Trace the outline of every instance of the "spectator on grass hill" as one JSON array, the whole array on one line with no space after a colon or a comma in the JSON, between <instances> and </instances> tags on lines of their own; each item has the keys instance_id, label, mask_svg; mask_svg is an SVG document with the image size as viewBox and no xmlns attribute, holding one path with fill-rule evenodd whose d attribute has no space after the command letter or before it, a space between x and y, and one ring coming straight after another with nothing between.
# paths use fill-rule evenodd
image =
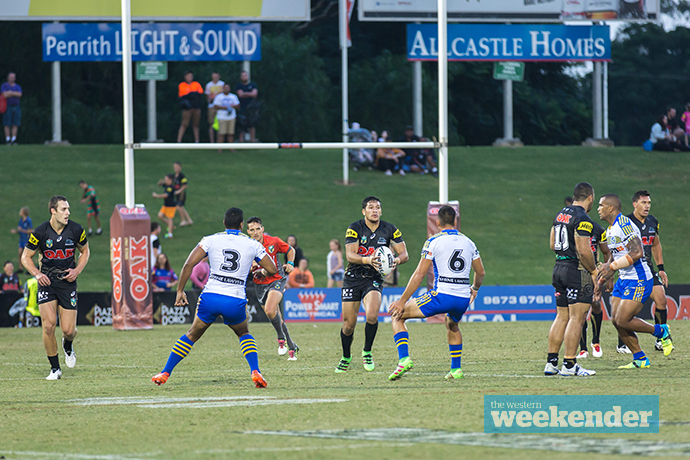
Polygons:
<instances>
[{"instance_id":1,"label":"spectator on grass hill","mask_svg":"<svg viewBox=\"0 0 690 460\"><path fill-rule=\"evenodd\" d=\"M259 114L258 88L256 84L249 81L249 72L242 70L240 77L240 82L236 87L236 92L241 104L240 113L241 117L240 136L239 134L240 142L244 142L244 133L248 130L250 137L252 143L256 142L255 127L258 122Z\"/></svg>"},{"instance_id":2,"label":"spectator on grass hill","mask_svg":"<svg viewBox=\"0 0 690 460\"><path fill-rule=\"evenodd\" d=\"M173 178L173 184L176 206L181 218L180 227L194 224L188 212L185 207L186 199L186 191L188 187L188 180L182 172L181 162L177 161L173 164L174 173Z\"/></svg>"},{"instance_id":3,"label":"spectator on grass hill","mask_svg":"<svg viewBox=\"0 0 690 460\"><path fill-rule=\"evenodd\" d=\"M151 193L154 198L164 198L164 203L160 210L159 209L158 217L165 222L168 228L168 232L163 236L166 238L173 238L173 227L174 229L173 221L177 208L177 199L174 193L174 188L173 186L174 174L167 174L163 180L163 183L159 182L164 188L164 194Z\"/></svg>"},{"instance_id":4,"label":"spectator on grass hill","mask_svg":"<svg viewBox=\"0 0 690 460\"><path fill-rule=\"evenodd\" d=\"M684 125L684 136L685 144L689 146L690 128L690 103L689 103L685 105L685 110L682 116L681 115L681 120Z\"/></svg>"},{"instance_id":5,"label":"spectator on grass hill","mask_svg":"<svg viewBox=\"0 0 690 460\"><path fill-rule=\"evenodd\" d=\"M3 122L6 141L7 145L17 144L17 134L18 128L21 124L21 118L20 99L23 93L20 85L16 84L16 73L10 72L7 77L7 82L0 85L0 91L7 102L7 107L3 117Z\"/></svg>"},{"instance_id":6,"label":"spectator on grass hill","mask_svg":"<svg viewBox=\"0 0 690 460\"><path fill-rule=\"evenodd\" d=\"M184 74L184 81L178 85L178 103L182 111L182 120L178 131L177 142L181 142L187 128L191 121L193 130L194 142L199 143L199 125L201 113L201 96L204 92L200 84L193 80L193 73L187 70Z\"/></svg>"},{"instance_id":7,"label":"spectator on grass hill","mask_svg":"<svg viewBox=\"0 0 690 460\"><path fill-rule=\"evenodd\" d=\"M330 251L327 256L327 275L328 279L327 286L329 288L336 286L342 288L344 276L344 270L342 248L340 241L337 239L332 239L329 243Z\"/></svg>"},{"instance_id":8,"label":"spectator on grass hill","mask_svg":"<svg viewBox=\"0 0 690 460\"><path fill-rule=\"evenodd\" d=\"M94 187L83 180L80 180L79 185L83 190L83 196L80 203L88 203L87 210L87 229L88 237L92 235L93 231L91 227L91 218L94 217L97 226L96 235L102 235L102 229L99 217L100 211L100 204Z\"/></svg>"},{"instance_id":9,"label":"spectator on grass hill","mask_svg":"<svg viewBox=\"0 0 690 460\"><path fill-rule=\"evenodd\" d=\"M308 268L308 259L302 258L299 263L298 267L297 267L289 274L288 279L288 288L314 288L314 278L312 273Z\"/></svg>"},{"instance_id":10,"label":"spectator on grass hill","mask_svg":"<svg viewBox=\"0 0 690 460\"><path fill-rule=\"evenodd\" d=\"M214 143L214 127L217 110L214 105L214 100L217 95L221 93L225 83L220 78L219 72L213 70L211 77L211 81L208 82L205 87L205 92L207 99L207 118L209 134L209 143Z\"/></svg>"},{"instance_id":11,"label":"spectator on grass hill","mask_svg":"<svg viewBox=\"0 0 690 460\"><path fill-rule=\"evenodd\" d=\"M2 276L0 276L0 293L10 292L15 291L20 291L20 286L21 284L18 275L14 271L14 266L12 262L8 260L4 264Z\"/></svg>"},{"instance_id":12,"label":"spectator on grass hill","mask_svg":"<svg viewBox=\"0 0 690 460\"><path fill-rule=\"evenodd\" d=\"M376 151L376 162L378 170L385 171L385 175L392 175L392 171L399 172L400 175L405 175L402 165L405 157L405 153L402 149L386 148L378 148ZM380 139L379 142L390 142L388 132L384 130Z\"/></svg>"},{"instance_id":13,"label":"spectator on grass hill","mask_svg":"<svg viewBox=\"0 0 690 460\"><path fill-rule=\"evenodd\" d=\"M223 87L222 93L216 96L213 103L214 107L217 111L218 127L218 135L217 142L221 143L225 142L227 134L227 143L234 143L234 138L236 119L236 109L240 107L240 101L236 95L232 94L230 84L225 83ZM219 148L219 153L222 151Z\"/></svg>"},{"instance_id":14,"label":"spectator on grass hill","mask_svg":"<svg viewBox=\"0 0 690 460\"><path fill-rule=\"evenodd\" d=\"M168 257L164 253L160 253L152 270L152 277L153 291L157 292L170 291L178 282L178 278L177 276L171 267Z\"/></svg>"},{"instance_id":15,"label":"spectator on grass hill","mask_svg":"<svg viewBox=\"0 0 690 460\"><path fill-rule=\"evenodd\" d=\"M21 256L23 252L24 248L28 242L29 236L33 230L33 226L31 218L29 216L29 208L25 206L20 209L19 216L20 214L20 219L17 228L11 229L11 233L15 234L19 234L19 247L18 249L19 265L21 268Z\"/></svg>"},{"instance_id":16,"label":"spectator on grass hill","mask_svg":"<svg viewBox=\"0 0 690 460\"><path fill-rule=\"evenodd\" d=\"M370 148L352 148L348 149L350 160L354 167L355 171L363 167L367 167L371 168L375 163L375 145ZM371 136L374 132L364 128L357 122L353 122L350 129L348 131L348 141L356 143L369 142L374 142L377 140Z\"/></svg>"},{"instance_id":17,"label":"spectator on grass hill","mask_svg":"<svg viewBox=\"0 0 690 460\"><path fill-rule=\"evenodd\" d=\"M667 118L667 127L671 135L678 141L684 136L685 132L681 126L676 116L677 112L675 108L669 107L666 114Z\"/></svg>"},{"instance_id":18,"label":"spectator on grass hill","mask_svg":"<svg viewBox=\"0 0 690 460\"><path fill-rule=\"evenodd\" d=\"M157 260L158 256L161 252L161 248L159 236L162 230L160 224L156 222L151 222L151 227L150 225L151 231L150 239L151 245L151 263Z\"/></svg>"},{"instance_id":19,"label":"spectator on grass hill","mask_svg":"<svg viewBox=\"0 0 690 460\"><path fill-rule=\"evenodd\" d=\"M302 249L298 245L297 240L295 235L289 234L285 240L295 251L295 255L294 262L295 266L298 266L300 260L304 257ZM285 260L284 263L287 263L287 254L284 255Z\"/></svg>"},{"instance_id":20,"label":"spectator on grass hill","mask_svg":"<svg viewBox=\"0 0 690 460\"><path fill-rule=\"evenodd\" d=\"M659 151L674 151L689 150L687 146L676 141L675 137L670 133L667 124L668 120L667 115L662 115L652 127L649 141L652 145L652 150Z\"/></svg>"},{"instance_id":21,"label":"spectator on grass hill","mask_svg":"<svg viewBox=\"0 0 690 460\"><path fill-rule=\"evenodd\" d=\"M199 290L203 290L209 278L210 271L210 267L208 263L208 257L206 257L193 268L190 278L193 284L193 289Z\"/></svg>"}]
</instances>

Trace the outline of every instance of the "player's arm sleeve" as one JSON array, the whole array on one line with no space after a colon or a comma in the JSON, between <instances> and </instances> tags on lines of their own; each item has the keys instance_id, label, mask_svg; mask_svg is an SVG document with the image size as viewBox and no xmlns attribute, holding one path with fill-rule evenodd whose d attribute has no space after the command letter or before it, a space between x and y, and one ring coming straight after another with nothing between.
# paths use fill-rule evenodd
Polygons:
<instances>
[{"instance_id":1,"label":"player's arm sleeve","mask_svg":"<svg viewBox=\"0 0 690 460\"><path fill-rule=\"evenodd\" d=\"M281 239L279 237L277 247L279 253L285 253L285 254L290 251L291 246Z\"/></svg>"},{"instance_id":2,"label":"player's arm sleeve","mask_svg":"<svg viewBox=\"0 0 690 460\"><path fill-rule=\"evenodd\" d=\"M209 248L209 241L207 237L205 237L198 243L198 247L200 247L208 256ZM160 244L159 242L159 246L160 248Z\"/></svg>"},{"instance_id":3,"label":"player's arm sleeve","mask_svg":"<svg viewBox=\"0 0 690 460\"><path fill-rule=\"evenodd\" d=\"M471 242L472 250L472 259L473 261L478 259L480 258L480 254L474 242Z\"/></svg>"},{"instance_id":4,"label":"player's arm sleeve","mask_svg":"<svg viewBox=\"0 0 690 460\"><path fill-rule=\"evenodd\" d=\"M257 242L255 242L256 250L256 255L254 260L258 263L266 256L268 255L266 252L264 246Z\"/></svg>"},{"instance_id":5,"label":"player's arm sleeve","mask_svg":"<svg viewBox=\"0 0 690 460\"><path fill-rule=\"evenodd\" d=\"M575 233L577 236L581 236L589 238L592 236L593 228L593 224L591 221L582 219L578 224L577 222L575 229Z\"/></svg>"},{"instance_id":6,"label":"player's arm sleeve","mask_svg":"<svg viewBox=\"0 0 690 460\"><path fill-rule=\"evenodd\" d=\"M358 231L354 228L353 229L354 224L349 226L346 232L345 245L354 243L358 243L359 235Z\"/></svg>"},{"instance_id":7,"label":"player's arm sleeve","mask_svg":"<svg viewBox=\"0 0 690 460\"><path fill-rule=\"evenodd\" d=\"M433 241L428 239L424 244L421 253L421 258L429 260L433 260L433 256L434 250L433 246Z\"/></svg>"},{"instance_id":8,"label":"player's arm sleeve","mask_svg":"<svg viewBox=\"0 0 690 460\"><path fill-rule=\"evenodd\" d=\"M77 245L78 247L82 247L86 245L88 243L87 238L86 232L83 228L83 227L79 226L76 233L79 235Z\"/></svg>"},{"instance_id":9,"label":"player's arm sleeve","mask_svg":"<svg viewBox=\"0 0 690 460\"><path fill-rule=\"evenodd\" d=\"M623 243L627 245L629 241L637 236L636 232L634 230L632 222L628 220L627 222L621 222L621 229L623 233Z\"/></svg>"},{"instance_id":10,"label":"player's arm sleeve","mask_svg":"<svg viewBox=\"0 0 690 460\"><path fill-rule=\"evenodd\" d=\"M30 250L35 251L37 250L39 246L39 242L42 237L42 234L36 228L30 235L28 241L26 245L26 248Z\"/></svg>"},{"instance_id":11,"label":"player's arm sleeve","mask_svg":"<svg viewBox=\"0 0 690 460\"><path fill-rule=\"evenodd\" d=\"M403 243L402 233L399 229L394 226L393 227L394 230L392 236L392 241L397 244L402 243Z\"/></svg>"}]
</instances>

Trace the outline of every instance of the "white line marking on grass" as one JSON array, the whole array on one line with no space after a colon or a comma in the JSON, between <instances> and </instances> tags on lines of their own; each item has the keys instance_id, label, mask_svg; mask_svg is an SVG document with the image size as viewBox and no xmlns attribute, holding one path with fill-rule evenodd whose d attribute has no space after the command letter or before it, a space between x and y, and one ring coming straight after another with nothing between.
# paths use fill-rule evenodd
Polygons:
<instances>
[{"instance_id":1,"label":"white line marking on grass","mask_svg":"<svg viewBox=\"0 0 690 460\"><path fill-rule=\"evenodd\" d=\"M182 397L178 398L164 397L112 397L73 399L62 401L82 406L117 405L134 405L138 407L149 408L215 408L226 407L304 404L332 403L347 402L347 399L278 399L274 396L230 396L226 397Z\"/></svg>"},{"instance_id":2,"label":"white line marking on grass","mask_svg":"<svg viewBox=\"0 0 690 460\"><path fill-rule=\"evenodd\" d=\"M83 454L76 453L54 452L21 451L4 451L0 450L0 454L16 456L20 458L25 457L35 457L58 458L67 459L90 460L146 460L146 457L157 456L161 455L162 453L133 454L111 455Z\"/></svg>"},{"instance_id":3,"label":"white line marking on grass","mask_svg":"<svg viewBox=\"0 0 690 460\"><path fill-rule=\"evenodd\" d=\"M334 450L368 448L383 446L388 447L408 447L414 444L406 442L390 443L380 443L368 442L363 444L351 444L323 446L306 446L284 447L256 447L240 449L224 449L202 450L194 451L195 454L207 455L220 454L226 454L242 452L290 452L309 451Z\"/></svg>"},{"instance_id":4,"label":"white line marking on grass","mask_svg":"<svg viewBox=\"0 0 690 460\"><path fill-rule=\"evenodd\" d=\"M534 435L516 434L462 433L410 428L382 428L380 429L296 431L246 431L245 434L275 435L332 439L349 439L358 441L399 442L403 440L408 443L429 443L515 449L556 451L561 452L591 453L615 455L660 456L690 456L690 443L676 443L661 441L643 441L632 439L610 438L589 438L573 436Z\"/></svg>"}]
</instances>

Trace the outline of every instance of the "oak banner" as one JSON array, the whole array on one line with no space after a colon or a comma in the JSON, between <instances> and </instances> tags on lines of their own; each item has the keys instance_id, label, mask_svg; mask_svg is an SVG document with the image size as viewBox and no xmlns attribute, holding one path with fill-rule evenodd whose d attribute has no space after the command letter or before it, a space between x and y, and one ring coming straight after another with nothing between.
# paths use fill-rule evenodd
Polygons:
<instances>
[{"instance_id":1,"label":"oak banner","mask_svg":"<svg viewBox=\"0 0 690 460\"><path fill-rule=\"evenodd\" d=\"M112 279L112 324L114 329L121 330L149 329L153 328L153 311L151 279L150 218L144 206L139 205L133 208L128 208L124 205L116 205L110 221L110 252Z\"/></svg>"}]
</instances>

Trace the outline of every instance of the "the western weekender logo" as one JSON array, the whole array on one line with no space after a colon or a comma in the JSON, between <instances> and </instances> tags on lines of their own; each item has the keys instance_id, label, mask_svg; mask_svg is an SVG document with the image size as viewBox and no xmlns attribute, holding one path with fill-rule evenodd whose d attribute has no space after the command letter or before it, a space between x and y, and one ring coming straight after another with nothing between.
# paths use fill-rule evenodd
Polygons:
<instances>
[{"instance_id":1,"label":"the western weekender logo","mask_svg":"<svg viewBox=\"0 0 690 460\"><path fill-rule=\"evenodd\" d=\"M133 23L131 35L132 49L132 60L137 61L261 61L261 24L215 23ZM54 61L88 62L97 61L122 61L122 49L121 23L43 23L43 61L49 62Z\"/></svg>"},{"instance_id":2,"label":"the western weekender logo","mask_svg":"<svg viewBox=\"0 0 690 460\"><path fill-rule=\"evenodd\" d=\"M500 60L521 61L606 61L611 59L611 44L608 26L577 26L526 24L448 24L448 60L495 61ZM438 27L433 24L407 24L407 50L408 60L438 60Z\"/></svg>"},{"instance_id":3,"label":"the western weekender logo","mask_svg":"<svg viewBox=\"0 0 690 460\"><path fill-rule=\"evenodd\" d=\"M484 424L486 433L643 433L659 433L659 396L598 395L590 396L546 395L548 396L484 396Z\"/></svg>"}]
</instances>

